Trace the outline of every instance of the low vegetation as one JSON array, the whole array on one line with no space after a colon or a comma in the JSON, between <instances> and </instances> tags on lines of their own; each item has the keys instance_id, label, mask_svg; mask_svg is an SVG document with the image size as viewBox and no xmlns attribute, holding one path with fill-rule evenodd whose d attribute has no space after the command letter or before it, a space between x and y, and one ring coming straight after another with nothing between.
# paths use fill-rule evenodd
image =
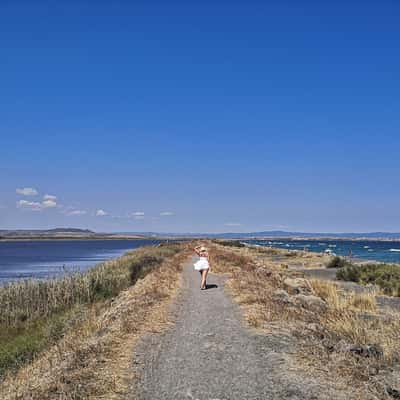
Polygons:
<instances>
[{"instance_id":1,"label":"low vegetation","mask_svg":"<svg viewBox=\"0 0 400 400\"><path fill-rule=\"evenodd\" d=\"M326 265L327 268L342 268L348 265L349 265L349 263L345 258L337 256L335 256L331 258Z\"/></svg>"},{"instance_id":2,"label":"low vegetation","mask_svg":"<svg viewBox=\"0 0 400 400\"><path fill-rule=\"evenodd\" d=\"M231 247L241 248L245 247L245 244L244 244L238 240L217 240L216 243L217 243L224 246Z\"/></svg>"},{"instance_id":3,"label":"low vegetation","mask_svg":"<svg viewBox=\"0 0 400 400\"><path fill-rule=\"evenodd\" d=\"M277 333L290 331L293 337L297 338L299 346L298 357L303 365L302 372L306 372L313 376L317 374L328 381L347 387L349 391L349 398L378 399L393 399L388 393L397 393L398 387L393 387L391 377L400 362L400 314L393 312L383 314L378 307L376 297L378 293L372 289L361 293L343 290L334 283L316 280L311 281L303 279L301 273L288 270L274 262L274 255L266 252L262 258L258 248L235 249L214 245L211 251L213 263L217 265L217 271L230 273L232 278L228 282L228 286L234 298L241 306L250 325L270 333L276 329ZM298 292L290 292L287 283L288 278L299 283Z\"/></svg>"},{"instance_id":4,"label":"low vegetation","mask_svg":"<svg viewBox=\"0 0 400 400\"><path fill-rule=\"evenodd\" d=\"M363 265L347 264L337 271L337 278L340 280L351 281L366 285L367 284L379 286L385 294L393 296L400 296L400 266L387 264L367 264Z\"/></svg>"},{"instance_id":5,"label":"low vegetation","mask_svg":"<svg viewBox=\"0 0 400 400\"><path fill-rule=\"evenodd\" d=\"M100 264L87 272L75 273L59 278L40 281L36 280L29 280L14 282L0 288L0 302L1 306L0 321L0 378L9 369L15 369L32 359L43 350L56 343L65 335L66 331L81 323L88 308L94 309L100 306L134 284L155 268L160 266L166 259L170 258L179 251L180 246L171 244L167 246L153 247L147 247L128 253L122 257Z\"/></svg>"}]
</instances>

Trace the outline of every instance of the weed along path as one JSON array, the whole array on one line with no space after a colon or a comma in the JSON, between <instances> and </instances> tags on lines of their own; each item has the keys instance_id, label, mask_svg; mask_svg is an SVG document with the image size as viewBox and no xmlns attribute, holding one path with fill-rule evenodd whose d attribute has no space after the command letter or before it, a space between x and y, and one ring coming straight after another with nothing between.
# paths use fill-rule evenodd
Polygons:
<instances>
[{"instance_id":1,"label":"weed along path","mask_svg":"<svg viewBox=\"0 0 400 400\"><path fill-rule=\"evenodd\" d=\"M143 337L136 348L134 357L139 381L132 390L129 399L154 400L184 399L213 400L314 399L347 399L346 394L318 381L302 375L300 370L294 366L292 356L294 345L289 335L259 333L247 327L239 308L224 289L225 277L209 274L208 289L201 291L199 287L199 273L193 270L193 259L185 265L181 292L173 308L174 325L163 333L152 333Z\"/></svg>"}]
</instances>

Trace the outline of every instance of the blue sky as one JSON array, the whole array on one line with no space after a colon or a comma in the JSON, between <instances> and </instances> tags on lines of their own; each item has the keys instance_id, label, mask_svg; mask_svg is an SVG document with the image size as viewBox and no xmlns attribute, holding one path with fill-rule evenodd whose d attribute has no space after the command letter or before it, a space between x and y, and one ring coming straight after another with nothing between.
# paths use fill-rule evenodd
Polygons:
<instances>
[{"instance_id":1,"label":"blue sky","mask_svg":"<svg viewBox=\"0 0 400 400\"><path fill-rule=\"evenodd\" d=\"M399 197L400 103L400 4L395 1L290 1L136 1L0 2L0 228L46 228L58 226L84 227L104 231L141 231L212 232L280 229L304 231L400 231Z\"/></svg>"}]
</instances>

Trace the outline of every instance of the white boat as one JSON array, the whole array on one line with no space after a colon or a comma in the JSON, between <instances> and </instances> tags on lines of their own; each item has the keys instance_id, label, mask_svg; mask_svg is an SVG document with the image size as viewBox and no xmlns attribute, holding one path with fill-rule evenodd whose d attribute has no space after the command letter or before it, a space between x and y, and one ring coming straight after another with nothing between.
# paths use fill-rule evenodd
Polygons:
<instances>
[{"instance_id":1,"label":"white boat","mask_svg":"<svg viewBox=\"0 0 400 400\"><path fill-rule=\"evenodd\" d=\"M331 255L332 256L336 256L336 255L333 251L333 250L328 248L328 249L325 250L325 254Z\"/></svg>"}]
</instances>

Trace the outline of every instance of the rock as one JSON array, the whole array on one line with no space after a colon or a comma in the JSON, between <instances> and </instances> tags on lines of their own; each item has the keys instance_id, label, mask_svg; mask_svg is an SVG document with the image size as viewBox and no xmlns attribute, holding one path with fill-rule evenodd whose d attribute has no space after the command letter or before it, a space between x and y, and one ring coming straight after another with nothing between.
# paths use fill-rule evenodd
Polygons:
<instances>
[{"instance_id":1,"label":"rock","mask_svg":"<svg viewBox=\"0 0 400 400\"><path fill-rule=\"evenodd\" d=\"M400 400L400 390L389 386L386 386L386 390L387 392L393 399Z\"/></svg>"},{"instance_id":2,"label":"rock","mask_svg":"<svg viewBox=\"0 0 400 400\"><path fill-rule=\"evenodd\" d=\"M319 332L323 330L324 329L320 324L314 323L311 323L307 324L307 329L308 329L314 332Z\"/></svg>"},{"instance_id":3,"label":"rock","mask_svg":"<svg viewBox=\"0 0 400 400\"><path fill-rule=\"evenodd\" d=\"M346 340L341 340L334 346L333 350L340 352L346 353L347 352L355 354L364 357L374 357L379 358L383 356L383 352L382 348L378 345L372 344L374 345L370 345L350 344L345 341Z\"/></svg>"},{"instance_id":4,"label":"rock","mask_svg":"<svg viewBox=\"0 0 400 400\"><path fill-rule=\"evenodd\" d=\"M310 293L312 292L311 287L309 283L306 279L300 278L286 278L283 282L284 289L290 294Z\"/></svg>"},{"instance_id":5,"label":"rock","mask_svg":"<svg viewBox=\"0 0 400 400\"><path fill-rule=\"evenodd\" d=\"M360 356L365 357L374 357L379 358L383 356L383 349L378 345L372 344L374 345L352 345L349 347L349 351Z\"/></svg>"},{"instance_id":6,"label":"rock","mask_svg":"<svg viewBox=\"0 0 400 400\"><path fill-rule=\"evenodd\" d=\"M318 313L322 313L326 311L328 307L327 303L323 300L317 296L311 295L297 294L299 295L294 296L294 300L295 304L299 305L304 308L312 311Z\"/></svg>"},{"instance_id":7,"label":"rock","mask_svg":"<svg viewBox=\"0 0 400 400\"><path fill-rule=\"evenodd\" d=\"M272 299L275 301L286 304L292 303L289 295L286 291L282 289L277 289L272 295Z\"/></svg>"},{"instance_id":8,"label":"rock","mask_svg":"<svg viewBox=\"0 0 400 400\"><path fill-rule=\"evenodd\" d=\"M351 345L349 345L345 340L341 340L338 342L333 346L332 345L332 350L336 351L337 352L344 353L349 352Z\"/></svg>"}]
</instances>

